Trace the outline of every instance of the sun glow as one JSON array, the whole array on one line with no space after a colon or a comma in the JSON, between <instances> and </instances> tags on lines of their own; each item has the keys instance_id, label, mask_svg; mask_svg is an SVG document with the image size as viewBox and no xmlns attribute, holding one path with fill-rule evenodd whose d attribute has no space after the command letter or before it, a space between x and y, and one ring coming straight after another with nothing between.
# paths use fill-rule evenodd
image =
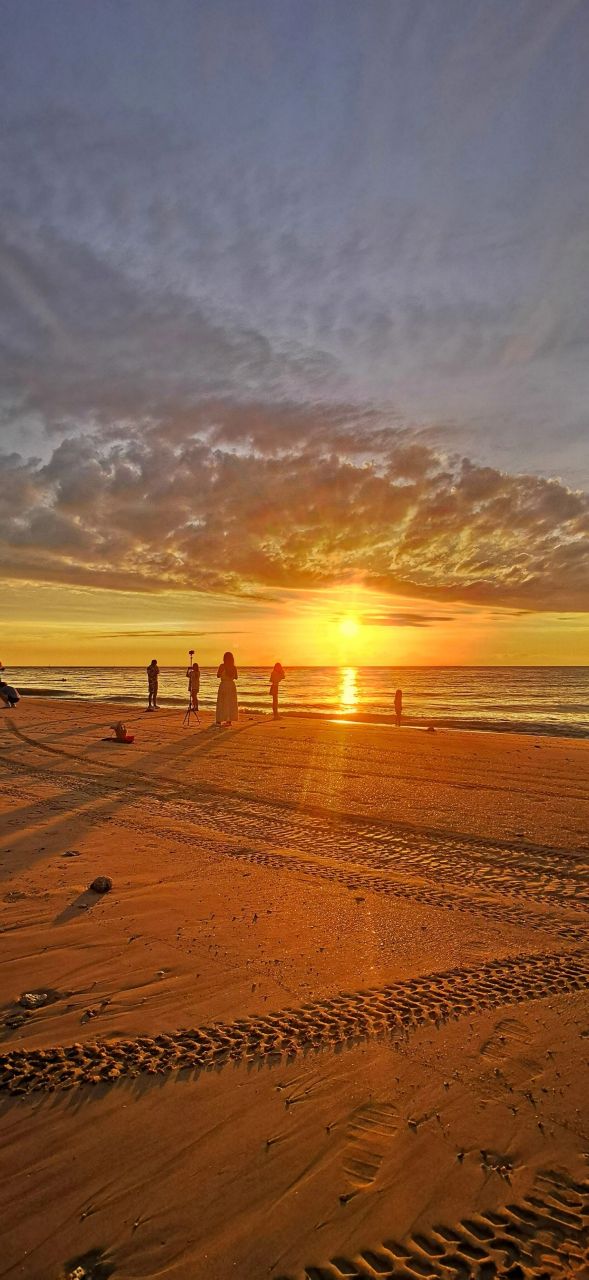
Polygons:
<instances>
[{"instance_id":1,"label":"sun glow","mask_svg":"<svg viewBox=\"0 0 589 1280\"><path fill-rule=\"evenodd\" d=\"M360 630L360 625L356 617L349 615L341 619L339 626L340 635L346 639L353 639L357 637Z\"/></svg>"}]
</instances>

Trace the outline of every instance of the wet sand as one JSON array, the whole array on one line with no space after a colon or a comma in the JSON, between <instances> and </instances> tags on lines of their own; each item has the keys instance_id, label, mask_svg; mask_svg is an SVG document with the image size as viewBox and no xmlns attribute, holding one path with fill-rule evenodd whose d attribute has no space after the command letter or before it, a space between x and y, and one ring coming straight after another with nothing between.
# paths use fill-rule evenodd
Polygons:
<instances>
[{"instance_id":1,"label":"wet sand","mask_svg":"<svg viewBox=\"0 0 589 1280\"><path fill-rule=\"evenodd\" d=\"M30 698L0 717L2 768L0 1098L4 1174L0 1189L4 1241L0 1276L55 1280L70 1276L206 1280L338 1280L343 1277L568 1277L585 1275L587 1188L587 854L589 847L589 743L554 739L245 717L231 730L183 725L178 710L124 715L137 740L129 747L103 741L115 716L109 706ZM22 993L47 993L47 1001L28 1011L17 1002ZM112 890L101 896L87 889L97 874L112 877Z\"/></svg>"}]
</instances>

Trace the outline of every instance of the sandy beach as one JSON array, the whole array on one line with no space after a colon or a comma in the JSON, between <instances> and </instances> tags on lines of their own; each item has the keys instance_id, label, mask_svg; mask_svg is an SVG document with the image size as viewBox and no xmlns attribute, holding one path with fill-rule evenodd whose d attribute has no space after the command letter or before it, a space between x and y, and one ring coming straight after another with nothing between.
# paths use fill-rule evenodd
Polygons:
<instances>
[{"instance_id":1,"label":"sandy beach","mask_svg":"<svg viewBox=\"0 0 589 1280\"><path fill-rule=\"evenodd\" d=\"M107 704L29 698L0 718L2 773L1 1011L2 1245L0 1276L28 1280L156 1280L340 1280L344 1277L543 1278L587 1275L587 1000L587 856L589 849L589 743L557 738L445 731L245 716L230 730L183 725L179 711L122 713L136 741L129 747L104 740L116 715ZM110 876L113 888L101 895L87 888L96 876ZM34 1009L18 1003L24 993L41 995Z\"/></svg>"}]
</instances>

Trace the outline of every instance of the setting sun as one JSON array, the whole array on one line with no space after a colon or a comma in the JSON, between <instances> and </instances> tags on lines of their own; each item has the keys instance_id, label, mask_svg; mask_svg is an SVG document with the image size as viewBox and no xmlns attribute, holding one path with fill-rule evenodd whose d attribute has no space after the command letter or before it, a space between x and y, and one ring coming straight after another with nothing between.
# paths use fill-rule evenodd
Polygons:
<instances>
[{"instance_id":1,"label":"setting sun","mask_svg":"<svg viewBox=\"0 0 589 1280\"><path fill-rule=\"evenodd\" d=\"M360 628L360 625L357 619L353 616L347 616L340 620L339 627L340 635L346 639L352 639L358 636Z\"/></svg>"}]
</instances>

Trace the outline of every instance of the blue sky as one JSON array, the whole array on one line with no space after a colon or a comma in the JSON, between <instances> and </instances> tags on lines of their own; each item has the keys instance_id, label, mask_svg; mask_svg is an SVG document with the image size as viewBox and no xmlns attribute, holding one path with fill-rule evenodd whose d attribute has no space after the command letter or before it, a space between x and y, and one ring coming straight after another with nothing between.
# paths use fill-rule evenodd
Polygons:
<instances>
[{"instance_id":1,"label":"blue sky","mask_svg":"<svg viewBox=\"0 0 589 1280\"><path fill-rule=\"evenodd\" d=\"M1 0L0 105L5 123L0 149L4 196L0 227L0 414L10 468L34 488L38 529L47 529L47 512L77 528L78 551L96 554L96 537L63 494L61 441L91 442L102 473L114 447L149 471L145 440L178 444L211 437L249 461L301 441L345 453L340 432L354 440L354 466L382 465L382 430L398 454L399 440L417 442L451 478L462 463L514 476L536 478L557 478L563 494L589 485L587 437L589 301L589 8L580 0L324 0L100 0ZM30 561L21 548L34 546L34 532L13 524L4 536L24 568L41 573L43 541ZM177 539L178 530L162 520L157 537ZM562 511L570 509L563 497L553 535L560 546Z\"/></svg>"}]
</instances>

